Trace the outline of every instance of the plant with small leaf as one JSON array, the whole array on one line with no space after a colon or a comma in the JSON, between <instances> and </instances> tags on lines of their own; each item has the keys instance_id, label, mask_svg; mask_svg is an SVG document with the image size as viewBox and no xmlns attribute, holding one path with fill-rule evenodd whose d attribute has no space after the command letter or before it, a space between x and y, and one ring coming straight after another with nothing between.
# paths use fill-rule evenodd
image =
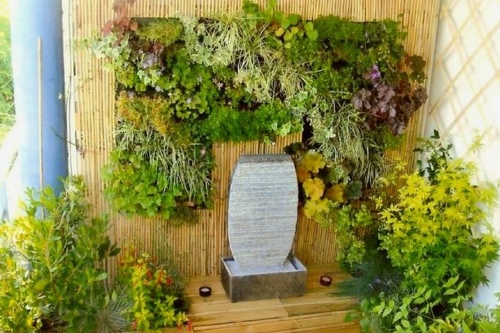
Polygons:
<instances>
[{"instance_id":1,"label":"plant with small leaf","mask_svg":"<svg viewBox=\"0 0 500 333\"><path fill-rule=\"evenodd\" d=\"M329 210L316 215L314 219L324 227L330 227L334 229L336 234L336 241L339 247L336 259L345 271L352 272L354 267L362 263L365 258L366 250L365 239L372 236L378 226L372 212L364 205L357 207L353 205L341 205L337 202L329 201Z\"/></svg>"},{"instance_id":2,"label":"plant with small leaf","mask_svg":"<svg viewBox=\"0 0 500 333\"><path fill-rule=\"evenodd\" d=\"M150 164L139 156L135 154L116 150L111 154L110 159L111 163L104 168L102 176L106 183L105 192L106 196L110 199L114 209L119 212L127 214L135 214L151 218L159 215L166 219L170 218L175 207L177 198L181 195L180 190L169 184L166 176L158 173L158 164Z\"/></svg>"},{"instance_id":3,"label":"plant with small leaf","mask_svg":"<svg viewBox=\"0 0 500 333\"><path fill-rule=\"evenodd\" d=\"M471 300L471 292L481 284L488 282L483 270L498 258L499 243L487 221L489 210L495 205L497 197L497 186L489 182L474 184L472 180L476 169L473 163L460 159L451 160L447 152L451 147L436 140L439 136L427 141L421 148L424 153L431 157L432 165L428 176L418 171L400 178L404 183L397 193L397 201L382 209L380 215L381 231L379 237L381 242L380 247L385 251L393 266L401 270L403 277L400 283L393 291L381 294L364 302L362 306L364 329L378 327L382 330L393 330L399 332L455 332L459 327L465 331L475 329L475 325L469 312L465 310L464 303ZM382 201L378 200L376 205L380 205Z\"/></svg>"},{"instance_id":4,"label":"plant with small leaf","mask_svg":"<svg viewBox=\"0 0 500 333\"><path fill-rule=\"evenodd\" d=\"M465 332L490 333L497 332L500 326L489 316L488 311L479 306L470 307L464 307L464 302L472 302L472 297L462 292L464 285L463 281L459 283L459 276L455 276L444 283L442 293L446 295L455 295L456 297L450 299L447 305L451 310L444 314L434 311L441 301L432 297L432 291L425 286L421 286L416 290L408 290L400 286L394 285L390 291L381 293L375 297L371 297L363 300L360 306L362 313L360 318L353 313L349 319L359 319L361 327L364 332L392 332L411 333L415 332L446 333Z\"/></svg>"},{"instance_id":5,"label":"plant with small leaf","mask_svg":"<svg viewBox=\"0 0 500 333\"><path fill-rule=\"evenodd\" d=\"M367 125L372 129L383 126L387 126L393 135L401 135L405 130L412 115L427 99L427 95L423 87L414 88L409 81L400 81L395 85L385 82L377 64L374 64L370 70L364 75L367 80L369 80L372 86L371 88L363 88L355 94L352 101L355 108L365 117Z\"/></svg>"},{"instance_id":6,"label":"plant with small leaf","mask_svg":"<svg viewBox=\"0 0 500 333\"><path fill-rule=\"evenodd\" d=\"M161 134L150 127L143 129L136 129L131 123L121 122L117 130L117 146L111 154L110 163L103 168L103 177L105 181L105 194L116 211L127 214L135 214L149 218L160 216L174 223L193 222L197 220L194 209L201 207L210 207L211 203L212 184L210 175L213 165L212 156L208 150L192 143L185 147L179 146L168 137Z\"/></svg>"},{"instance_id":7,"label":"plant with small leaf","mask_svg":"<svg viewBox=\"0 0 500 333\"><path fill-rule=\"evenodd\" d=\"M132 254L135 252L131 246L130 250L121 261L120 273L118 279L129 288L133 301L132 317L133 317L132 329L142 331L150 329L155 329L163 327L178 327L188 323L189 319L186 314L189 305L183 291L184 286L182 281L174 280L177 275L176 273L172 274L165 266L158 265L146 252L137 257Z\"/></svg>"},{"instance_id":8,"label":"plant with small leaf","mask_svg":"<svg viewBox=\"0 0 500 333\"><path fill-rule=\"evenodd\" d=\"M14 219L11 223L1 224L0 273L0 329L7 332L34 332L50 328L63 328L68 332L85 332L92 331L96 325L86 301L89 297L104 298L105 289L103 282L107 277L107 273L100 267L100 263L108 257L118 254L119 248L107 237L108 224L105 218L87 218L88 207L84 199L85 187L81 178L72 177L65 180L63 189L58 196L51 187L47 187L40 191L28 190L23 215Z\"/></svg>"},{"instance_id":9,"label":"plant with small leaf","mask_svg":"<svg viewBox=\"0 0 500 333\"><path fill-rule=\"evenodd\" d=\"M439 132L435 129L432 135L427 139L418 139L420 146L414 149L414 152L419 153L424 156L417 160L417 165L420 176L425 176L434 184L437 180L437 172L440 168L445 166L451 158L451 154L450 152L453 147L451 143L444 143L441 139Z\"/></svg>"},{"instance_id":10,"label":"plant with small leaf","mask_svg":"<svg viewBox=\"0 0 500 333\"><path fill-rule=\"evenodd\" d=\"M500 305L497 305L491 312L490 314L484 315L482 319L481 317L478 321L477 324L484 332L485 333L494 333L500 331ZM494 295L500 300L500 292L498 292Z\"/></svg>"},{"instance_id":11,"label":"plant with small leaf","mask_svg":"<svg viewBox=\"0 0 500 333\"><path fill-rule=\"evenodd\" d=\"M345 204L350 201L358 199L363 196L363 186L361 181L357 180L351 180L348 172L343 165L328 162L323 155L314 150L309 150L303 144L297 143L284 148L287 153L291 154L295 164L299 186L299 197L300 201L303 205L304 214L308 217L318 220L323 220L323 216L335 208L340 204Z\"/></svg>"},{"instance_id":12,"label":"plant with small leaf","mask_svg":"<svg viewBox=\"0 0 500 333\"><path fill-rule=\"evenodd\" d=\"M202 126L202 130L211 141L218 142L234 141L234 142L258 140L265 141L272 141L278 135L283 136L298 131L301 127L290 114L284 105L279 100L275 102L261 105L251 112L243 112L233 107L222 107L210 115L207 120Z\"/></svg>"},{"instance_id":13,"label":"plant with small leaf","mask_svg":"<svg viewBox=\"0 0 500 333\"><path fill-rule=\"evenodd\" d=\"M4 137L10 130L14 124L15 121L13 84L10 45L10 25L7 13L0 13L0 145L2 144ZM6 0L3 0L2 5L6 7Z\"/></svg>"},{"instance_id":14,"label":"plant with small leaf","mask_svg":"<svg viewBox=\"0 0 500 333\"><path fill-rule=\"evenodd\" d=\"M488 282L482 270L497 258L499 245L487 221L489 209L495 206L497 198L497 188L493 183L487 182L474 184L472 180L476 169L474 164L460 159L456 159L441 163L435 171L435 178L430 179L422 176L417 172L404 177L405 184L398 192L398 202L383 210L380 216L386 232L381 235L382 245L395 265L404 269L409 280L418 285L424 283L435 293L439 294L443 281L458 275L465 284L463 290L466 294L480 284ZM485 228L484 234L474 231L479 227Z\"/></svg>"}]
</instances>

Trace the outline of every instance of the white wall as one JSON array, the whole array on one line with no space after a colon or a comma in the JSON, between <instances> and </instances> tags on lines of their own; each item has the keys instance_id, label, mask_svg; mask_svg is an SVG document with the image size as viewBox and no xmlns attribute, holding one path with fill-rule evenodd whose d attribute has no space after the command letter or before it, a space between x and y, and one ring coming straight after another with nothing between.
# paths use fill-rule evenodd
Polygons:
<instances>
[{"instance_id":1,"label":"white wall","mask_svg":"<svg viewBox=\"0 0 500 333\"><path fill-rule=\"evenodd\" d=\"M473 159L479 167L478 179L496 181L500 180L500 0L442 0L438 33L431 83L429 110L424 132L427 137L435 129L452 142L455 148L454 156L462 156L472 141L475 129L485 133L484 148ZM494 306L497 302L494 292L500 292L500 261L486 271L491 284L479 288L476 294L475 302ZM491 219L500 237L500 205L498 205Z\"/></svg>"}]
</instances>

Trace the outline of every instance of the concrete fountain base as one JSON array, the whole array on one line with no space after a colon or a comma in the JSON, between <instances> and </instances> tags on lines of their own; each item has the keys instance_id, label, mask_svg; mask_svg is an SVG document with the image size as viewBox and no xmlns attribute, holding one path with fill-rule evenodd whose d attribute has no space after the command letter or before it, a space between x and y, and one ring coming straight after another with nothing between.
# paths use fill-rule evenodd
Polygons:
<instances>
[{"instance_id":1,"label":"concrete fountain base","mask_svg":"<svg viewBox=\"0 0 500 333\"><path fill-rule=\"evenodd\" d=\"M222 266L221 281L227 295L232 302L286 297L297 296L301 296L306 292L307 270L303 264L294 256L289 256L284 265L279 267L266 267L251 269L241 269L232 257L228 257L222 258Z\"/></svg>"}]
</instances>

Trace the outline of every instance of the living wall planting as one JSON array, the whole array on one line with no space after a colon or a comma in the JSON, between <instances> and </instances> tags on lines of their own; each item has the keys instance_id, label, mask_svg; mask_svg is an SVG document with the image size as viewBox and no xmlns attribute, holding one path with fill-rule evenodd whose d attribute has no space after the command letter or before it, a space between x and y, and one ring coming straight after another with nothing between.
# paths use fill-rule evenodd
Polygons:
<instances>
[{"instance_id":1,"label":"living wall planting","mask_svg":"<svg viewBox=\"0 0 500 333\"><path fill-rule=\"evenodd\" d=\"M207 17L180 16L165 19L137 20L129 17L125 6L115 5L116 18L104 24L101 36L87 43L96 56L108 58L107 66L114 71L118 89L116 108L118 118L114 149L104 175L107 185L105 190L114 208L121 212L149 217L160 215L166 219L191 220L195 217L190 208L210 208L213 187L210 178L213 166L211 148L215 142L262 140L268 142L291 133L304 132L302 143L287 150L296 157L303 183L306 214L310 217L328 209L329 200L343 202L344 198L357 199L389 165L383 154L386 149L394 147L405 130L412 115L427 99L423 86L425 61L419 56L407 54L401 44L406 35L397 21L355 22L333 16L324 16L309 21L296 14L286 14L278 10L276 1L270 1L264 9L250 1L243 1L243 12L217 13ZM312 165L313 174L328 164L330 171L323 178L309 177L300 153L312 149L319 165ZM343 193L356 187L357 195Z\"/></svg>"},{"instance_id":2,"label":"living wall planting","mask_svg":"<svg viewBox=\"0 0 500 333\"><path fill-rule=\"evenodd\" d=\"M281 153L284 146L296 159L300 175L304 213L300 215L294 252L306 263L330 262L336 258L337 244L333 230L320 228L303 214L316 218L336 206L359 202L377 177L388 167L385 150L402 142L401 154L410 157L405 150L410 146L419 123L409 117L423 117L416 109L424 100L424 61L411 53L418 53L428 60L435 21L430 19L425 26L413 24L421 18L432 18L437 6L411 6L402 1L371 11L376 7L367 0L358 5L340 1L306 5L293 1L251 3L231 2L205 3L149 1L142 3L117 2L116 13L111 12L112 5L110 1L97 4L102 14L89 24L84 24L87 7L71 5L71 38L82 40L104 26L101 37L90 44L98 55L107 56L108 61L100 62L80 48L68 62L74 64L76 125L74 165L87 179L96 213L108 210L108 204L123 214L112 215L111 237L119 241L137 237L154 252L155 243L168 243L177 251L180 268L189 275L218 273L220 255L228 255L225 217L227 206L227 187L233 165L241 153ZM173 228L181 220L201 222ZM318 157L319 164L309 163L309 155ZM114 71L101 71L104 63ZM103 189L109 200L104 202Z\"/></svg>"}]
</instances>

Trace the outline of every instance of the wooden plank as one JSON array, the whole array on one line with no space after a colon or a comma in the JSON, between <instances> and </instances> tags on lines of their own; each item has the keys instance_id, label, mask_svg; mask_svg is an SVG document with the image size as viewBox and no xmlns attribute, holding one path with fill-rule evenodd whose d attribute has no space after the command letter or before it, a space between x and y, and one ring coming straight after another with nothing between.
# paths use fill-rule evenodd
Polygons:
<instances>
[{"instance_id":1,"label":"wooden plank","mask_svg":"<svg viewBox=\"0 0 500 333\"><path fill-rule=\"evenodd\" d=\"M213 304L209 302L205 303L196 303L191 306L190 312L196 316L201 315L217 314L231 312L237 312L244 311L249 312L254 311L258 311L262 309L266 310L277 308L283 309L283 306L280 299L276 299L258 300L254 301L234 302L230 302L229 300L217 304Z\"/></svg>"},{"instance_id":2,"label":"wooden plank","mask_svg":"<svg viewBox=\"0 0 500 333\"><path fill-rule=\"evenodd\" d=\"M281 299L283 305L289 316L296 316L308 314L349 310L353 309L358 302L354 297L335 297L329 294L308 294L301 297L296 297Z\"/></svg>"},{"instance_id":3,"label":"wooden plank","mask_svg":"<svg viewBox=\"0 0 500 333\"><path fill-rule=\"evenodd\" d=\"M195 326L211 326L217 324L238 323L252 321L260 321L264 319L272 319L286 317L288 314L277 298L273 300L235 303L222 303L217 305L217 307L211 304L193 304L190 316Z\"/></svg>"},{"instance_id":4,"label":"wooden plank","mask_svg":"<svg viewBox=\"0 0 500 333\"><path fill-rule=\"evenodd\" d=\"M306 330L325 329L335 327L343 327L356 326L358 323L345 323L344 319L348 311L339 311L335 312L331 312L293 317L285 317L277 319L253 321L254 322L242 321L209 326L200 325L195 321L194 328L195 332L239 333L242 332L276 333L281 332L299 332Z\"/></svg>"},{"instance_id":5,"label":"wooden plank","mask_svg":"<svg viewBox=\"0 0 500 333\"><path fill-rule=\"evenodd\" d=\"M327 273L334 277L334 281L340 281L346 278L346 274L339 273L338 264L328 264L312 265L308 267L308 276L310 281L305 295L297 297L231 303L223 290L219 276L209 276L192 278L189 282L186 291L192 301L191 311L189 315L193 322L195 332L307 332L359 332L359 325L355 323L344 323L345 314L356 305L356 299L349 297L336 297L331 293L335 290L333 286L324 287L319 284L319 275ZM203 285L212 287L212 295L208 297L199 297L198 288Z\"/></svg>"},{"instance_id":6,"label":"wooden plank","mask_svg":"<svg viewBox=\"0 0 500 333\"><path fill-rule=\"evenodd\" d=\"M359 325L356 322L355 324L351 324L339 325L334 327L316 328L307 329L307 328L300 330L300 332L304 332L325 333L361 333L361 329Z\"/></svg>"},{"instance_id":7,"label":"wooden plank","mask_svg":"<svg viewBox=\"0 0 500 333\"><path fill-rule=\"evenodd\" d=\"M188 282L186 288L186 294L189 297L199 297L199 288L202 286L209 286L212 290L212 295L219 293L224 293L224 290L221 284L221 279L220 275L210 275L212 276L207 276L191 278ZM206 298L209 299L211 298Z\"/></svg>"}]
</instances>

